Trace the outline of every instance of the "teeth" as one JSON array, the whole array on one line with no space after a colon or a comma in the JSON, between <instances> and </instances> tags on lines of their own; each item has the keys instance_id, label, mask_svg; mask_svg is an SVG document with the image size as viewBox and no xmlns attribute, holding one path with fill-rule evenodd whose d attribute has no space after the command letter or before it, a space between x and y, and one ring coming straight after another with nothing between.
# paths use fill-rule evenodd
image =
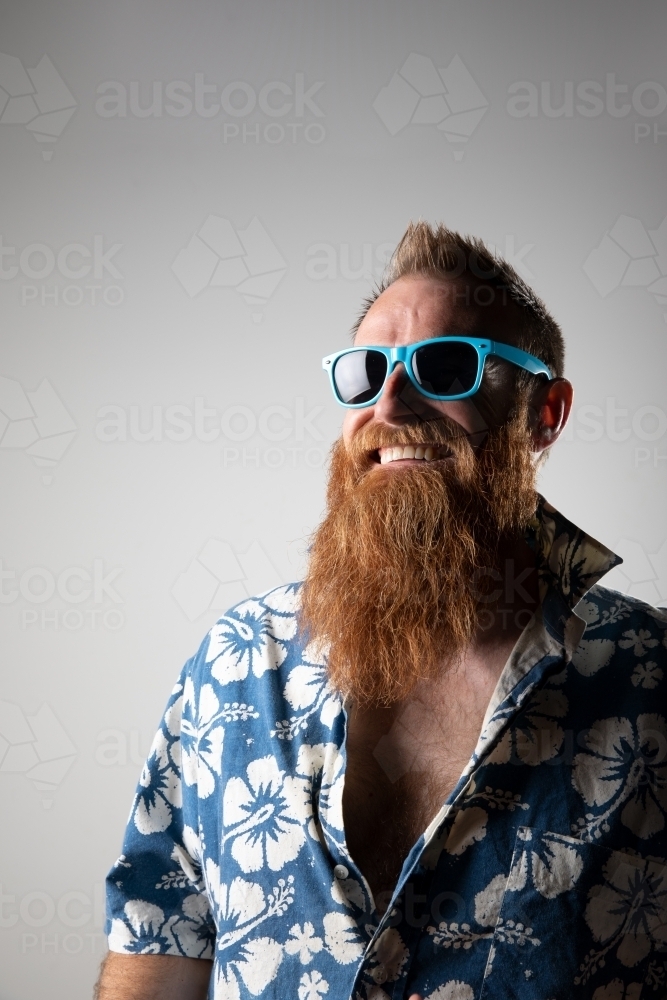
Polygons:
<instances>
[{"instance_id":1,"label":"teeth","mask_svg":"<svg viewBox=\"0 0 667 1000\"><path fill-rule=\"evenodd\" d=\"M429 446L416 446L409 445L405 446L400 446L381 448L379 452L381 464L386 464L404 459L415 459L419 460L432 461L441 457L440 450Z\"/></svg>"}]
</instances>

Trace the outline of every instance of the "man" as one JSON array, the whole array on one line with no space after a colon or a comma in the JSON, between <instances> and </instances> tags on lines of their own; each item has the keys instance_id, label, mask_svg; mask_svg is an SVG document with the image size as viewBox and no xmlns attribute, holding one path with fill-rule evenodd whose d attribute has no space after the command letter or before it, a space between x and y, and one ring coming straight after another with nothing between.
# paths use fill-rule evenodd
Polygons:
<instances>
[{"instance_id":1,"label":"man","mask_svg":"<svg viewBox=\"0 0 667 1000\"><path fill-rule=\"evenodd\" d=\"M596 584L619 559L556 512L534 491L536 468L565 425L573 394L563 372L563 336L544 306L509 266L476 241L422 223L409 227L394 256L387 281L362 312L353 347L324 360L337 400L347 407L341 440L334 446L326 517L313 538L306 581L245 601L219 620L180 675L141 779L121 856L108 877L110 949L99 987L99 1000L233 998L472 1000L667 997L667 725L665 717L667 614Z\"/></svg>"}]
</instances>

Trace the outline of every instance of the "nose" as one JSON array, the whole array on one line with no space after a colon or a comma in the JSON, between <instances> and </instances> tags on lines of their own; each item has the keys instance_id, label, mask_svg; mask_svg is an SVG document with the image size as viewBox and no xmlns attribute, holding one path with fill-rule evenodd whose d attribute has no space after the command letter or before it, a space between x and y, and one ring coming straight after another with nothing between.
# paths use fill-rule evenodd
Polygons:
<instances>
[{"instance_id":1,"label":"nose","mask_svg":"<svg viewBox=\"0 0 667 1000\"><path fill-rule=\"evenodd\" d=\"M416 391L408 377L403 362L398 362L388 377L379 400L374 405L374 417L386 423L397 426L413 420L420 411L427 399Z\"/></svg>"}]
</instances>

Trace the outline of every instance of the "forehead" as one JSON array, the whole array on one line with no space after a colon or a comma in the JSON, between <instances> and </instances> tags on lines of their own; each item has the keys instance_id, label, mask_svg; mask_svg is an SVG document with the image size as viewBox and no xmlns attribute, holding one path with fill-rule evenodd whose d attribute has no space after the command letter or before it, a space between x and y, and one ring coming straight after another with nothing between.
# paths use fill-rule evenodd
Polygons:
<instances>
[{"instance_id":1,"label":"forehead","mask_svg":"<svg viewBox=\"0 0 667 1000\"><path fill-rule=\"evenodd\" d=\"M359 327L354 344L375 344L379 346L390 346L412 343L432 337L457 334L487 336L510 343L515 339L514 333L520 317L518 307L508 299L503 289L495 289L474 278L463 276L456 280L445 280L423 275L401 277L388 287L371 306Z\"/></svg>"}]
</instances>

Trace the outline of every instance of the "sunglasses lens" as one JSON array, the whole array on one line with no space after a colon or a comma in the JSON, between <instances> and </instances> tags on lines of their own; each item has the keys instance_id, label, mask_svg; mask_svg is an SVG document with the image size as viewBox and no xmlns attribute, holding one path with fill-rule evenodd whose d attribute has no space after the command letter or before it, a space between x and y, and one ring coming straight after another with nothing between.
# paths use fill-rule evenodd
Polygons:
<instances>
[{"instance_id":1,"label":"sunglasses lens","mask_svg":"<svg viewBox=\"0 0 667 1000\"><path fill-rule=\"evenodd\" d=\"M470 391L474 387L478 373L479 360L477 350L470 344L453 341L450 343L440 342L418 348L413 357L413 372L418 382L426 391L443 398L454 396Z\"/></svg>"},{"instance_id":2,"label":"sunglasses lens","mask_svg":"<svg viewBox=\"0 0 667 1000\"><path fill-rule=\"evenodd\" d=\"M369 401L375 397L381 389L384 383L387 371L387 359L381 352L372 350L355 350L339 358L335 364L334 373L334 381L337 393L341 401L346 404L362 404Z\"/></svg>"}]
</instances>

